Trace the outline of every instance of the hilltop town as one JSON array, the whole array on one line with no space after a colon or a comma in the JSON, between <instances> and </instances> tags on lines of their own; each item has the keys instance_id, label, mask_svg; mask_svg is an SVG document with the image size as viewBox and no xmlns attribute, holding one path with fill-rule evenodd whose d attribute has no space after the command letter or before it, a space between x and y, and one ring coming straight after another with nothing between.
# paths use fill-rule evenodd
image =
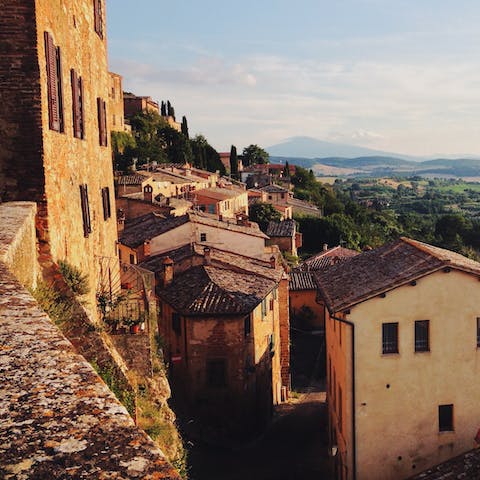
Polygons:
<instances>
[{"instance_id":1,"label":"hilltop town","mask_svg":"<svg viewBox=\"0 0 480 480\"><path fill-rule=\"evenodd\" d=\"M415 220L385 207L418 190L418 181L399 182L385 199L368 182L321 183L312 171L289 163L271 163L267 151L255 144L218 153L201 134L191 138L186 113L179 122L170 100L156 101L149 92L124 92L121 72L109 72L104 0L79 0L66 7L60 2L11 0L0 12L1 55L0 60L0 200L0 479L118 478L189 479L188 445L241 449L268 434L293 409L301 412L314 397L323 422L305 421L325 437L325 444L318 448L319 476L340 480L480 478L480 392L475 380L480 368L480 313L476 302L480 291L476 222L464 223L452 212L421 230ZM287 455L278 464L294 464L301 459ZM235 478L233 473L218 471L219 478Z\"/></svg>"}]
</instances>

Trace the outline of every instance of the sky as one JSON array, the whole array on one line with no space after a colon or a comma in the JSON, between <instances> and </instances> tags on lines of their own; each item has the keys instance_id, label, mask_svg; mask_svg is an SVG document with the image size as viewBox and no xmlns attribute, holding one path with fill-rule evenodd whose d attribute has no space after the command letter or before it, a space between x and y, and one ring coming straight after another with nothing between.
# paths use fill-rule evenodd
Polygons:
<instances>
[{"instance_id":1,"label":"sky","mask_svg":"<svg viewBox=\"0 0 480 480\"><path fill-rule=\"evenodd\" d=\"M233 143L240 152L248 144L257 144L265 148L295 136L310 136L321 140L359 145L384 151L423 156L480 154L480 2L476 0L212 0L165 1L161 0L108 0L107 6L109 69L124 76L124 90L172 102L178 117L186 115L191 135L202 133L218 151L228 151Z\"/></svg>"}]
</instances>

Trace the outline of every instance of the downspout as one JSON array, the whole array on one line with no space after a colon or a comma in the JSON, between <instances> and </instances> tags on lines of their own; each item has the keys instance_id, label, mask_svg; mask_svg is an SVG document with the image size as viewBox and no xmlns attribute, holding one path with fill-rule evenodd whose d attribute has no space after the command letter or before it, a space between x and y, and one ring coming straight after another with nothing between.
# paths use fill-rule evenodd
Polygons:
<instances>
[{"instance_id":1,"label":"downspout","mask_svg":"<svg viewBox=\"0 0 480 480\"><path fill-rule=\"evenodd\" d=\"M330 315L330 319L331 318L345 324L350 326L352 330L351 341L352 363L352 381L351 379L352 387L352 437L353 442L352 449L353 476L353 480L356 480L356 432L355 397L355 328L355 324L347 320L339 318L334 315Z\"/></svg>"}]
</instances>

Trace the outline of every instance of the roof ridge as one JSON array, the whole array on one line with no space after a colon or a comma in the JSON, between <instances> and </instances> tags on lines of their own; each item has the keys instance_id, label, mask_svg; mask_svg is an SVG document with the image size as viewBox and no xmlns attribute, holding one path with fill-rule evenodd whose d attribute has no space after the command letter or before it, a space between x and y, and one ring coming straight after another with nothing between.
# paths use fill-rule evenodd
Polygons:
<instances>
[{"instance_id":1,"label":"roof ridge","mask_svg":"<svg viewBox=\"0 0 480 480\"><path fill-rule=\"evenodd\" d=\"M449 258L445 258L445 256L440 255L437 253L433 252L429 246L423 242L406 237L400 237L400 240L407 244L412 246L417 249L425 253L426 253L440 261L447 263L451 263L453 261ZM442 250L447 250L440 247L433 247Z\"/></svg>"}]
</instances>

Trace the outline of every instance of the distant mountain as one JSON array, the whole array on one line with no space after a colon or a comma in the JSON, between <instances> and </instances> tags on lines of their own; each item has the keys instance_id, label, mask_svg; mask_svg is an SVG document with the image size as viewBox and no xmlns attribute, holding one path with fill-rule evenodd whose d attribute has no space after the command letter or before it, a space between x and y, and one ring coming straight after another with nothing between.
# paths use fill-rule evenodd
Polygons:
<instances>
[{"instance_id":1,"label":"distant mountain","mask_svg":"<svg viewBox=\"0 0 480 480\"><path fill-rule=\"evenodd\" d=\"M287 139L285 142L271 146L265 149L271 156L280 157L320 158L331 157L343 157L347 158L362 157L391 157L416 161L422 160L423 158L406 155L380 151L359 146L337 143L323 141L315 138L298 136Z\"/></svg>"}]
</instances>

